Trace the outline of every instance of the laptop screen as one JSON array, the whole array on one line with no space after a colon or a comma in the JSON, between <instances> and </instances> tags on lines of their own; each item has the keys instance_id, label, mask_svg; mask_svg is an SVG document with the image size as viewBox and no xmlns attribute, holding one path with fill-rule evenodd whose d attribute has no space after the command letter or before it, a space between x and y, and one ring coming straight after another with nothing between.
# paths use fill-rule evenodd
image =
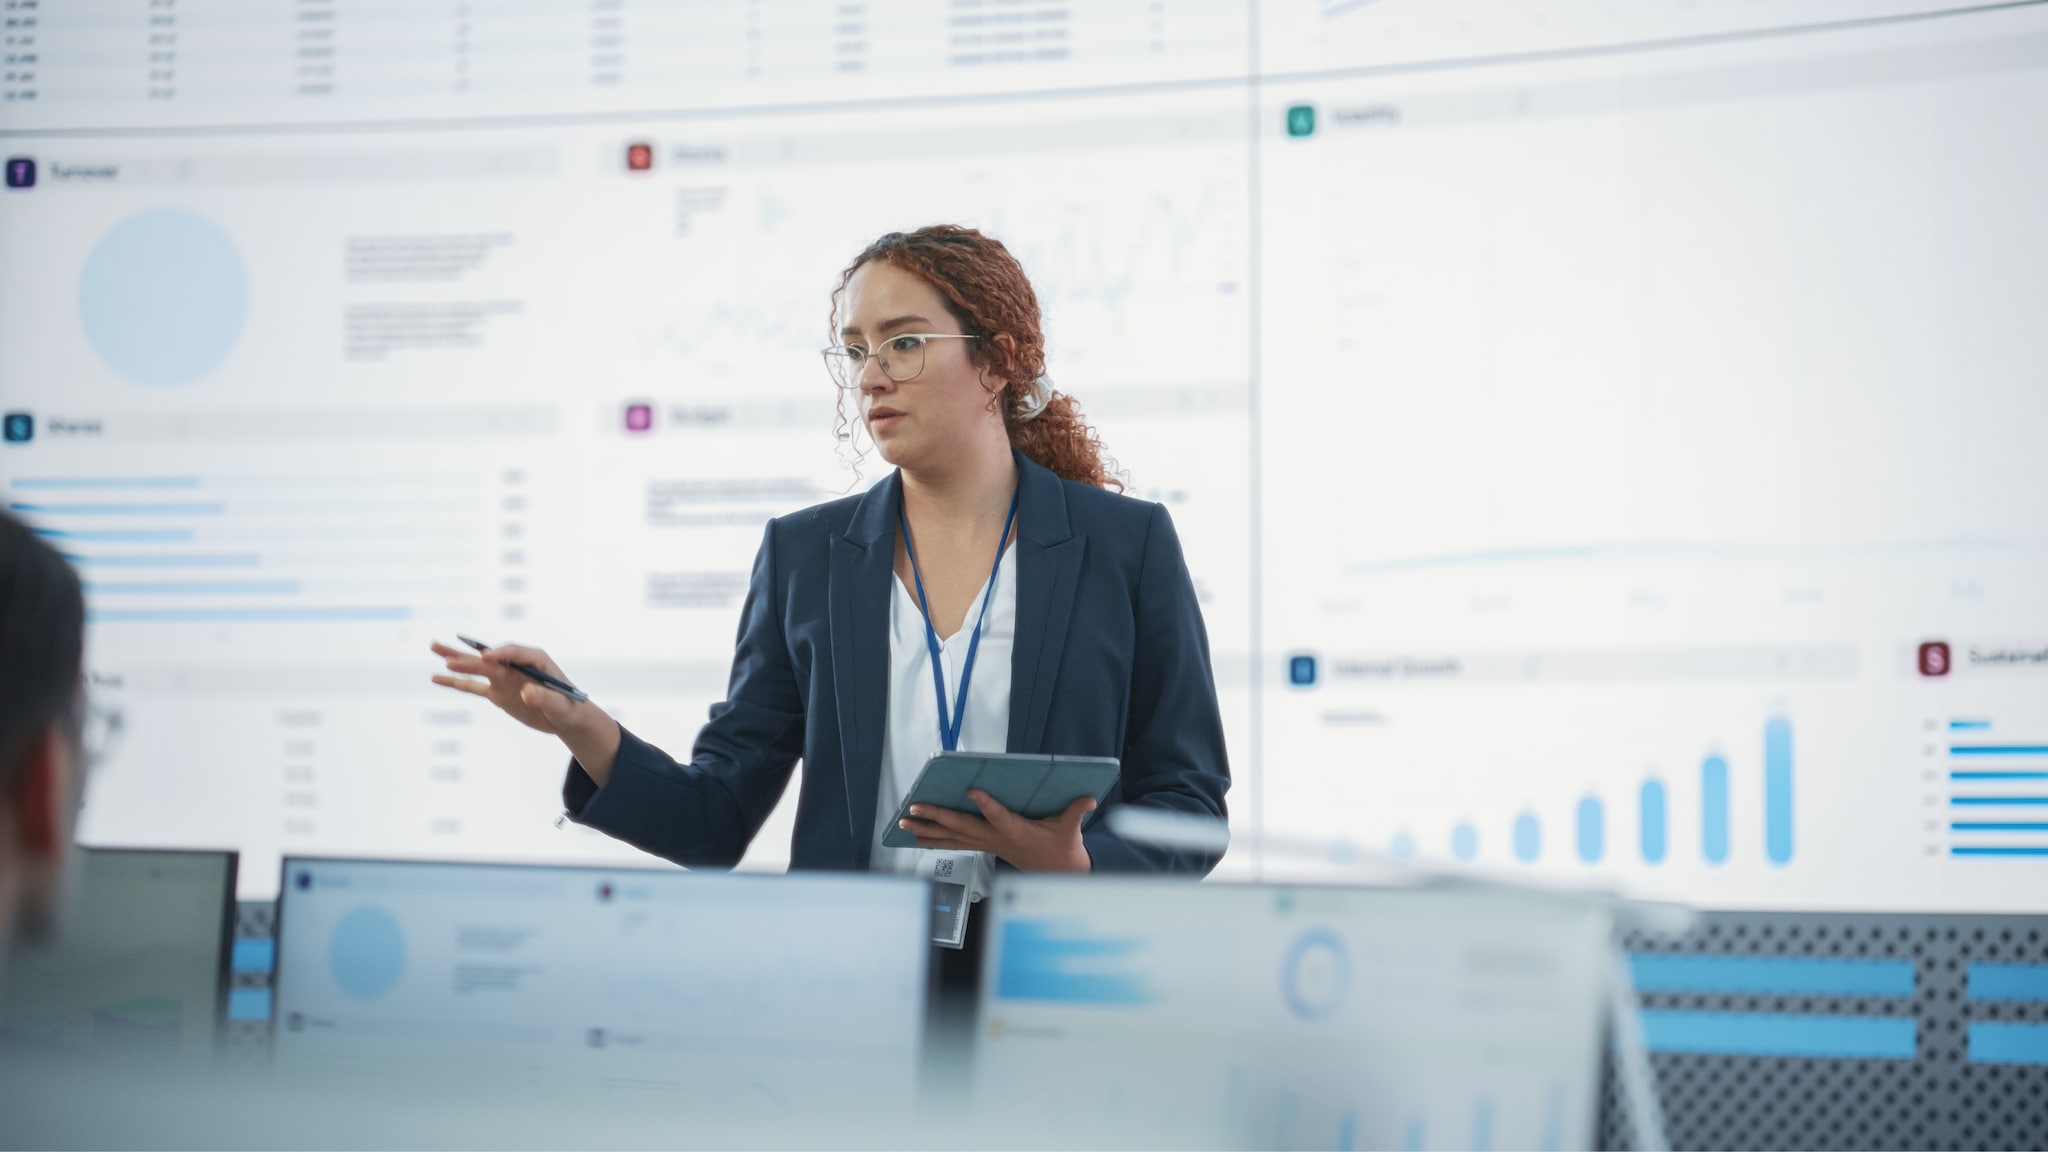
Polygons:
<instances>
[{"instance_id":1,"label":"laptop screen","mask_svg":"<svg viewBox=\"0 0 2048 1152\"><path fill-rule=\"evenodd\" d=\"M1068 1121L1090 1124L1107 1137L1261 1147L1552 1148L1591 1146L1595 1133L1604 980L1608 977L1609 914L1592 903L1494 892L1251 886L1010 876L994 901L976 1047L976 1099L989 1108L1024 1099L1069 1101Z\"/></svg>"},{"instance_id":2,"label":"laptop screen","mask_svg":"<svg viewBox=\"0 0 2048 1152\"><path fill-rule=\"evenodd\" d=\"M618 1083L702 1091L709 1100L800 1098L815 1090L876 1102L913 1097L927 996L927 887L906 877L822 874L775 876L467 864L287 858L283 866L273 1061L281 1072L347 1069Z\"/></svg>"},{"instance_id":3,"label":"laptop screen","mask_svg":"<svg viewBox=\"0 0 2048 1152\"><path fill-rule=\"evenodd\" d=\"M235 852L81 849L76 864L77 882L56 935L45 942L17 946L7 965L4 998L0 1000L0 1030L18 1054L49 1047L76 1055L111 1056L155 1066L205 1066L211 1064L222 1018L237 866Z\"/></svg>"}]
</instances>

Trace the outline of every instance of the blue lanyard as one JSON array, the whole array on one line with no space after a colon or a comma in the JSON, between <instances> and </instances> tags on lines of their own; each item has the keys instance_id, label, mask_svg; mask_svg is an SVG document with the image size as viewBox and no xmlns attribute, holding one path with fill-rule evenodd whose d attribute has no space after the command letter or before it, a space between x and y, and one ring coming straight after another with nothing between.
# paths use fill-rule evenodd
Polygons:
<instances>
[{"instance_id":1,"label":"blue lanyard","mask_svg":"<svg viewBox=\"0 0 2048 1152\"><path fill-rule=\"evenodd\" d=\"M937 704L940 735L943 751L957 750L983 623L995 593L995 584L1004 551L1017 510L1021 487L1021 482L1012 499L989 578L963 666L956 704L949 717L940 644L931 620L927 599L905 514L899 502L899 518L906 550L911 563L927 640Z\"/></svg>"}]
</instances>

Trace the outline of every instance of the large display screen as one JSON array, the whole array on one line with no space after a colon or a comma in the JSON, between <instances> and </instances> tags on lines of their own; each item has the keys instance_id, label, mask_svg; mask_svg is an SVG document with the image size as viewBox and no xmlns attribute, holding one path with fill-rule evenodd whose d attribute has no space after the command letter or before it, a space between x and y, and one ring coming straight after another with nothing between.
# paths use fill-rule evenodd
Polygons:
<instances>
[{"instance_id":1,"label":"large display screen","mask_svg":"<svg viewBox=\"0 0 2048 1152\"><path fill-rule=\"evenodd\" d=\"M939 221L982 227L1018 254L1045 304L1052 379L1078 398L1140 497L1172 510L1207 617L1234 776L1227 878L1338 872L1368 852L1726 906L2005 910L2034 906L2048 847L2048 469L2035 442L2047 421L2048 6L1854 0L1606 2L1016 2L416 5L379 0L65 6L6 0L0 73L0 488L86 578L93 690L126 712L128 740L94 780L82 834L91 844L240 847L245 896L271 896L280 856L364 854L622 864L651 860L556 818L560 746L429 682L431 638L537 643L633 730L680 755L725 685L740 597L765 519L869 485L888 467L864 441L839 442L835 390L818 359L839 270L877 234ZM785 863L794 788L745 866Z\"/></svg>"}]
</instances>

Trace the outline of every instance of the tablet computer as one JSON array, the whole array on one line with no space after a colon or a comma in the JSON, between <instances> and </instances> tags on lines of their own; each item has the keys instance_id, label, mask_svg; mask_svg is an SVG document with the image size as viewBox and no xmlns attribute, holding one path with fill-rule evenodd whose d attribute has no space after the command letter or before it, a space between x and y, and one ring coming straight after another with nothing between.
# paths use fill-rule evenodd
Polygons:
<instances>
[{"instance_id":1,"label":"tablet computer","mask_svg":"<svg viewBox=\"0 0 2048 1152\"><path fill-rule=\"evenodd\" d=\"M966 794L971 787L980 789L1008 809L1033 820L1057 816L1073 801L1083 796L1094 797L1098 806L1084 819L1084 829L1099 816L1119 778L1119 760L1109 757L992 753L955 751L937 753L930 759L900 805L882 844L896 848L916 848L916 836L900 826L913 804L927 804L979 815L978 810Z\"/></svg>"}]
</instances>

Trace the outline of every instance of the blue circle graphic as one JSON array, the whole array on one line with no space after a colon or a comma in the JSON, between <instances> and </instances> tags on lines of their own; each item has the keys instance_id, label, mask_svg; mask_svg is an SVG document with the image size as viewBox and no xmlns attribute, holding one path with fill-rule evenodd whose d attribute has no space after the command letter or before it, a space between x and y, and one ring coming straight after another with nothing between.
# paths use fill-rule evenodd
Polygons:
<instances>
[{"instance_id":1,"label":"blue circle graphic","mask_svg":"<svg viewBox=\"0 0 2048 1152\"><path fill-rule=\"evenodd\" d=\"M395 988L404 971L406 954L403 932L397 919L385 909L363 905L347 913L336 925L331 939L329 959L334 980L344 993L356 1000L374 1000L386 995Z\"/></svg>"},{"instance_id":2,"label":"blue circle graphic","mask_svg":"<svg viewBox=\"0 0 2048 1152\"><path fill-rule=\"evenodd\" d=\"M1351 975L1348 954L1340 937L1329 929L1317 928L1303 933L1291 946L1282 965L1282 993L1291 1011L1301 1019L1312 1021L1328 1018L1341 1007L1348 992Z\"/></svg>"},{"instance_id":3,"label":"blue circle graphic","mask_svg":"<svg viewBox=\"0 0 2048 1152\"><path fill-rule=\"evenodd\" d=\"M1452 854L1460 861L1470 861L1476 857L1478 850L1478 837L1476 828L1469 822L1462 822L1454 828L1451 839Z\"/></svg>"},{"instance_id":4,"label":"blue circle graphic","mask_svg":"<svg viewBox=\"0 0 2048 1152\"><path fill-rule=\"evenodd\" d=\"M248 283L242 259L226 234L205 218L181 209L154 209L126 218L101 238L86 261L79 289L80 318L87 338L98 355L116 372L141 384L166 386L190 383L218 367L239 340L248 312Z\"/></svg>"}]
</instances>

